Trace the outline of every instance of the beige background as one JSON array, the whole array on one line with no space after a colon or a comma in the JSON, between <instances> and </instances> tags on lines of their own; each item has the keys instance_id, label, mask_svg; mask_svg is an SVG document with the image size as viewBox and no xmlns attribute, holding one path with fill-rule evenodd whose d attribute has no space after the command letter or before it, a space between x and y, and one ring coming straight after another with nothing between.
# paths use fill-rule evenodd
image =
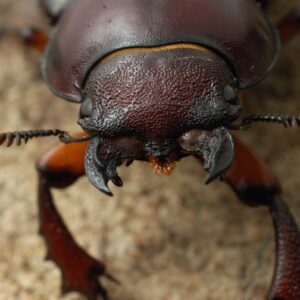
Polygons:
<instances>
[{"instance_id":1,"label":"beige background","mask_svg":"<svg viewBox=\"0 0 300 300\"><path fill-rule=\"evenodd\" d=\"M251 209L239 203L228 187L217 181L208 186L202 185L205 175L200 166L192 159L186 159L178 164L176 173L170 177L156 177L145 163L135 163L129 168L119 170L125 184L122 190L112 187L115 197L110 199L98 192L84 179L65 191L55 191L56 202L79 243L95 256L103 259L111 272L124 283L118 287L105 282L113 300L217 300L264 299L272 274L274 249L272 224L265 208ZM69 299L83 299L75 292L63 298L59 297L60 275L53 263L43 261L45 250L43 241L37 233L36 184L35 162L49 146L55 143L55 139L31 141L26 147L0 149L0 299L40 300ZM41 79L38 64L39 56L13 38L0 38L0 131L40 128L59 128L78 131L76 123L78 106L55 98L49 91ZM273 168L281 180L287 200L299 224L300 218L299 184L300 180L300 130L287 130L275 125L259 125L242 134L242 139L252 146ZM279 113L300 114L300 35L282 51L281 58L271 75L258 86L248 91L244 98L245 114L256 113ZM40 14L33 0L0 0L0 26L20 27L26 24L41 24ZM273 16L284 13L295 1L275 1Z\"/></svg>"}]
</instances>

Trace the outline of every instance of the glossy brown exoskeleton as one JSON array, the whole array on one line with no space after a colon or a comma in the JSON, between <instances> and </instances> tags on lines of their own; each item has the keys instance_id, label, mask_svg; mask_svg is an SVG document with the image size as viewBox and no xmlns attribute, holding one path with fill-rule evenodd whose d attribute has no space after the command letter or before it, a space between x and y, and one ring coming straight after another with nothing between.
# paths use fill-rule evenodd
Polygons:
<instances>
[{"instance_id":1,"label":"glossy brown exoskeleton","mask_svg":"<svg viewBox=\"0 0 300 300\"><path fill-rule=\"evenodd\" d=\"M300 237L298 228L281 196L281 189L277 179L270 169L230 132L260 121L283 123L286 127L300 125L300 117L261 116L257 115L245 118L239 126L235 123L242 109L239 99L239 92L256 84L266 76L276 62L280 49L280 42L284 43L299 30L300 15L297 9L280 22L277 30L270 22L265 13L266 1L242 0L154 0L80 0L48 1L44 0L40 3L56 27L42 57L42 70L45 81L54 94L69 101L80 103L79 123L86 134L72 138L60 130L14 132L0 134L0 144L7 140L10 146L16 138L19 143L32 137L58 135L67 145L61 144L45 156L38 164L39 178L39 204L41 231L47 242L49 256L62 270L64 291L78 291L91 300L99 294L108 299L106 291L98 280L100 275L115 280L105 269L104 265L87 254L77 245L61 219L53 203L50 188L64 188L72 184L79 177L86 174L92 184L102 192L112 195L108 185L109 180L118 186L123 185L116 168L123 163L129 164L134 160L148 161L157 174L169 174L173 172L175 162L186 156L192 155L201 161L208 174L207 183L218 177L228 183L243 202L252 206L265 205L269 207L275 226L277 246L277 264L268 299L300 300ZM41 33L33 32L25 41L37 47L36 41Z\"/></svg>"},{"instance_id":2,"label":"glossy brown exoskeleton","mask_svg":"<svg viewBox=\"0 0 300 300\"><path fill-rule=\"evenodd\" d=\"M107 181L117 176L114 168L120 159L146 159L150 156L163 163L177 159L183 155L199 153L205 160L205 168L211 173L208 182L229 166L233 157L233 145L231 137L225 127L237 118L241 109L238 97L238 90L251 86L264 77L274 64L279 50L279 39L275 30L269 23L255 1L239 1L236 10L227 10L228 4L221 0L207 1L192 0L185 3L178 1L106 1L77 1L70 6L61 21L45 52L42 65L43 74L48 85L55 94L68 100L82 103L79 123L85 131L97 134L88 148L86 159L86 170L90 181L100 189L108 193ZM208 152L203 146L193 150L182 149L177 141L181 138L185 139L189 130L206 129L199 134L200 143L210 145L211 138L215 141ZM104 143L110 143L114 150L110 150L110 159L103 155L103 162L96 162L94 158L102 159L95 151ZM124 152L118 145L120 138L129 145L134 144ZM98 163L104 164L99 173ZM114 165L107 160L115 160Z\"/></svg>"}]
</instances>

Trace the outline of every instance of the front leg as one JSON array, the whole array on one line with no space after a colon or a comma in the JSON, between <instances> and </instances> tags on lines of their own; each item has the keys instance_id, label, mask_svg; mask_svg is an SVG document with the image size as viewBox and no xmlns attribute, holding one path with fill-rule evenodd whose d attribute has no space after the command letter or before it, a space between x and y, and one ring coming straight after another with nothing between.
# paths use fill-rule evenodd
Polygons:
<instances>
[{"instance_id":1,"label":"front leg","mask_svg":"<svg viewBox=\"0 0 300 300\"><path fill-rule=\"evenodd\" d=\"M236 138L234 138L235 148L235 155L233 163L229 170L225 173L223 178L233 189L241 201L247 205L253 207L262 205L267 206L273 221L275 231L276 251L276 265L271 286L267 298L269 300L295 300L300 299L300 235L298 227L293 217L281 195L281 187L276 177L268 166L260 159L245 145Z\"/></svg>"},{"instance_id":2,"label":"front leg","mask_svg":"<svg viewBox=\"0 0 300 300\"><path fill-rule=\"evenodd\" d=\"M67 7L71 2L74 2L74 0L39 0L40 4L41 7L43 11L48 17L51 23L51 24L55 25L58 21L60 17Z\"/></svg>"},{"instance_id":3,"label":"front leg","mask_svg":"<svg viewBox=\"0 0 300 300\"><path fill-rule=\"evenodd\" d=\"M35 49L42 54L47 44L49 39L47 34L34 26L18 29L10 28L6 28L5 24L0 24L0 37L4 35L12 36L16 37L22 41L27 45ZM47 17L50 23L54 26L59 20L64 11L66 10L68 5L76 0L39 0L39 4L43 13L45 18Z\"/></svg>"},{"instance_id":4,"label":"front leg","mask_svg":"<svg viewBox=\"0 0 300 300\"><path fill-rule=\"evenodd\" d=\"M300 32L300 4L290 11L290 13L285 16L278 22L277 26L282 44L284 45L289 42L292 38Z\"/></svg>"},{"instance_id":5,"label":"front leg","mask_svg":"<svg viewBox=\"0 0 300 300\"><path fill-rule=\"evenodd\" d=\"M59 145L43 157L38 164L39 179L38 194L38 198L40 225L40 233L44 236L48 251L47 258L53 260L60 269L62 274L62 293L66 293L72 291L76 291L84 295L90 300L96 300L98 294L106 300L108 299L107 293L99 281L100 276L105 276L112 280L116 280L106 272L104 264L98 261L85 252L76 242L63 221L55 206L51 192L51 188L66 188L76 181L80 176L84 174L84 156L87 143L76 143L78 144Z\"/></svg>"},{"instance_id":6,"label":"front leg","mask_svg":"<svg viewBox=\"0 0 300 300\"><path fill-rule=\"evenodd\" d=\"M270 3L270 0L257 0L257 1L261 6L265 11L268 7Z\"/></svg>"}]
</instances>

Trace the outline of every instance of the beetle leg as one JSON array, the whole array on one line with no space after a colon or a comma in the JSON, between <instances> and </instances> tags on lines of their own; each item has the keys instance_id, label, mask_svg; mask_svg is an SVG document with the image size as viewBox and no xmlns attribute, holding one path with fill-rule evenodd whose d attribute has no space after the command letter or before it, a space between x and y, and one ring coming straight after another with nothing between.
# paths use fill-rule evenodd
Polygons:
<instances>
[{"instance_id":1,"label":"beetle leg","mask_svg":"<svg viewBox=\"0 0 300 300\"><path fill-rule=\"evenodd\" d=\"M35 49L39 52L42 53L46 46L49 40L48 35L38 29L33 27L29 27L24 30L21 30L18 34L25 43L27 45Z\"/></svg>"},{"instance_id":2,"label":"beetle leg","mask_svg":"<svg viewBox=\"0 0 300 300\"><path fill-rule=\"evenodd\" d=\"M42 31L36 28L32 27L26 27L28 28L20 29L0 28L0 37L7 36L11 36L18 39L19 40L28 46L29 46L35 49L39 52L42 53L45 48L47 44L49 39L47 34L46 34Z\"/></svg>"},{"instance_id":3,"label":"beetle leg","mask_svg":"<svg viewBox=\"0 0 300 300\"><path fill-rule=\"evenodd\" d=\"M278 23L277 26L280 36L282 44L284 45L297 34L300 30L300 5L298 5L287 15L282 18Z\"/></svg>"},{"instance_id":4,"label":"beetle leg","mask_svg":"<svg viewBox=\"0 0 300 300\"><path fill-rule=\"evenodd\" d=\"M43 11L48 17L52 25L55 25L59 19L61 15L64 11L67 5L73 1L75 0L39 0L41 6Z\"/></svg>"},{"instance_id":5,"label":"beetle leg","mask_svg":"<svg viewBox=\"0 0 300 300\"><path fill-rule=\"evenodd\" d=\"M235 151L235 156L231 166L224 175L223 178L233 189L241 201L250 206L255 206L264 205L268 207L270 214L272 218L275 231L276 249L276 267L274 272L273 279L268 295L268 300L291 300L300 299L300 235L298 227L290 211L281 196L281 187L276 177L268 166L260 159L244 144L234 137Z\"/></svg>"},{"instance_id":6,"label":"beetle leg","mask_svg":"<svg viewBox=\"0 0 300 300\"><path fill-rule=\"evenodd\" d=\"M44 236L48 251L47 258L53 260L62 272L62 294L72 291L76 291L84 295L90 300L96 300L98 294L107 300L108 298L106 291L99 281L99 276L105 276L110 279L114 280L110 275L106 273L104 264L98 261L85 252L75 241L58 212L55 206L51 192L51 188L66 188L76 181L79 177L85 174L84 167L84 158L87 142L82 143L70 144L61 144L45 155L39 162L37 167L39 174L38 200L40 224L40 233Z\"/></svg>"},{"instance_id":7,"label":"beetle leg","mask_svg":"<svg viewBox=\"0 0 300 300\"><path fill-rule=\"evenodd\" d=\"M10 30L5 28L0 30L0 35L15 35L27 44L35 49L39 52L43 52L47 44L49 39L47 34L40 30L34 27L30 27L23 30ZM55 25L64 11L67 5L75 0L39 0L40 5L44 14L49 18L51 25Z\"/></svg>"},{"instance_id":8,"label":"beetle leg","mask_svg":"<svg viewBox=\"0 0 300 300\"><path fill-rule=\"evenodd\" d=\"M263 9L267 9L267 8L269 4L270 0L257 0L257 1L261 6Z\"/></svg>"}]
</instances>

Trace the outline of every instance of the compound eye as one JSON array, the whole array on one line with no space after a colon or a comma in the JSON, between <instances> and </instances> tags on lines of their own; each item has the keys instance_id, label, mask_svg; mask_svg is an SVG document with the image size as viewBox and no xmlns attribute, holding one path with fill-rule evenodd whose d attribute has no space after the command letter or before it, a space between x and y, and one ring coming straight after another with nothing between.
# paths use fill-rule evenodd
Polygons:
<instances>
[{"instance_id":1,"label":"compound eye","mask_svg":"<svg viewBox=\"0 0 300 300\"><path fill-rule=\"evenodd\" d=\"M224 97L226 102L231 105L237 105L241 104L239 102L238 96L235 90L231 86L227 85L226 85L224 89Z\"/></svg>"},{"instance_id":2,"label":"compound eye","mask_svg":"<svg viewBox=\"0 0 300 300\"><path fill-rule=\"evenodd\" d=\"M80 118L86 118L91 117L93 108L92 101L90 98L86 98L82 104L81 103L80 112Z\"/></svg>"}]
</instances>

